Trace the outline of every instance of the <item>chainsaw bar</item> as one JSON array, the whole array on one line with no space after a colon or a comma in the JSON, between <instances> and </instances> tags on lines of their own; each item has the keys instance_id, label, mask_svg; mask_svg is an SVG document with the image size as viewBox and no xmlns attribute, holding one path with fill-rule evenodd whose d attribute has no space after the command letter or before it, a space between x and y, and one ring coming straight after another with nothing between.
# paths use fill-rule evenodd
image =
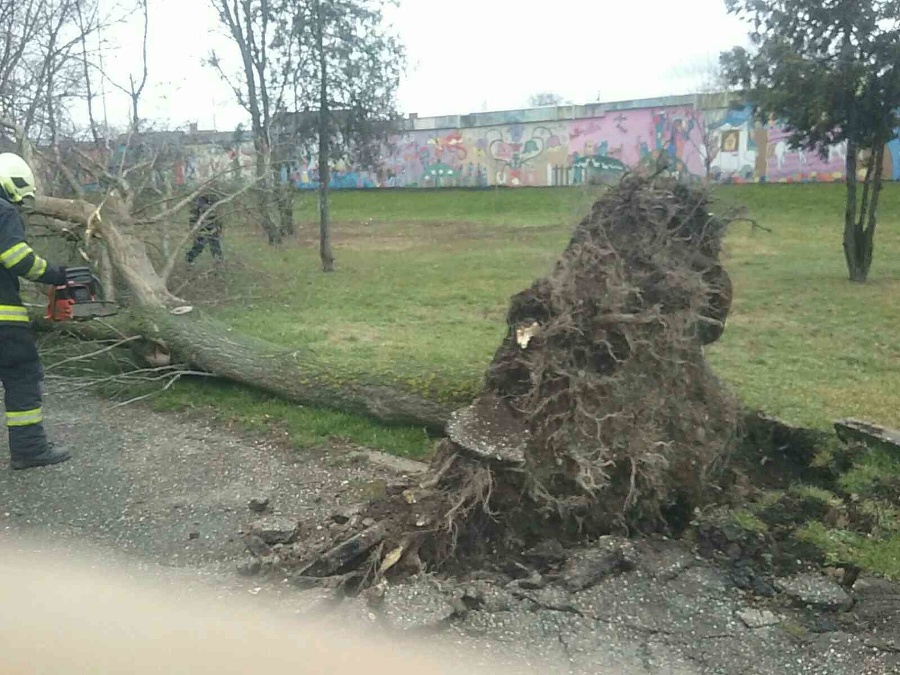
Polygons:
<instances>
[{"instance_id":1,"label":"chainsaw bar","mask_svg":"<svg viewBox=\"0 0 900 675\"><path fill-rule=\"evenodd\" d=\"M92 301L88 302L83 302L75 303L71 306L72 316L73 319L86 319L106 317L118 314L118 307L116 303L107 301Z\"/></svg>"}]
</instances>

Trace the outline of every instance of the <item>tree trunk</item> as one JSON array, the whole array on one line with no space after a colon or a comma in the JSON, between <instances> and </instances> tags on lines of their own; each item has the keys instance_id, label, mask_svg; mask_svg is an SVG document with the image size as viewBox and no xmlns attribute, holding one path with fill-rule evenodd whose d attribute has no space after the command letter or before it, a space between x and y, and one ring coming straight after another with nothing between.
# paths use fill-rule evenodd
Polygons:
<instances>
[{"instance_id":1,"label":"tree trunk","mask_svg":"<svg viewBox=\"0 0 900 675\"><path fill-rule=\"evenodd\" d=\"M302 404L339 410L364 415L389 423L420 425L437 432L441 432L451 412L449 408L401 385L369 379L349 378L335 372L333 368L320 363L311 352L303 348L291 350L235 331L197 311L178 316L159 308L143 307L133 310L130 327L143 337L164 343L171 352L195 367L222 377Z\"/></svg>"},{"instance_id":2,"label":"tree trunk","mask_svg":"<svg viewBox=\"0 0 900 675\"><path fill-rule=\"evenodd\" d=\"M280 185L277 190L277 195L279 216L281 232L285 235L289 236L293 236L296 232L294 220L294 187L290 180L290 176L288 176L288 181L284 185Z\"/></svg>"},{"instance_id":3,"label":"tree trunk","mask_svg":"<svg viewBox=\"0 0 900 675\"><path fill-rule=\"evenodd\" d=\"M112 265L132 294L138 304L152 306L171 306L183 302L168 290L163 279L159 276L148 255L144 244L133 232L134 228L131 217L117 200L109 199L101 220L98 215L96 206L85 201L39 196L35 199L34 213L62 221L72 222L100 233L107 248ZM111 217L119 222L118 227L107 220Z\"/></svg>"},{"instance_id":4,"label":"tree trunk","mask_svg":"<svg viewBox=\"0 0 900 675\"><path fill-rule=\"evenodd\" d=\"M100 250L99 264L100 278L104 293L104 300L112 302L116 301L115 275L108 248L104 243Z\"/></svg>"},{"instance_id":5,"label":"tree trunk","mask_svg":"<svg viewBox=\"0 0 900 675\"><path fill-rule=\"evenodd\" d=\"M845 165L846 200L843 245L850 280L854 282L862 282L866 280L868 270L861 265L859 244L862 238L862 234L857 217L857 193L858 189L857 168L857 145L851 138L847 144L847 151Z\"/></svg>"},{"instance_id":6,"label":"tree trunk","mask_svg":"<svg viewBox=\"0 0 900 675\"><path fill-rule=\"evenodd\" d=\"M867 280L873 259L874 245L874 236L877 223L877 212L883 181L884 144L876 140L866 165L862 199L857 203L858 180L857 175L857 151L854 143L848 141L846 167L847 203L846 207L843 244L850 280L860 284Z\"/></svg>"},{"instance_id":7,"label":"tree trunk","mask_svg":"<svg viewBox=\"0 0 900 675\"><path fill-rule=\"evenodd\" d=\"M279 245L282 240L282 233L272 216L271 204L273 195L271 171L271 159L267 145L263 139L256 139L256 170L258 185L255 192L261 227L267 236L269 245Z\"/></svg>"},{"instance_id":8,"label":"tree trunk","mask_svg":"<svg viewBox=\"0 0 900 675\"><path fill-rule=\"evenodd\" d=\"M863 234L863 251L862 264L867 278L872 263L874 250L874 238L877 222L877 212L880 195L883 185L882 180L883 176L885 143L878 143L874 158L874 174L872 178L872 196L869 205L868 213L861 214L861 218L865 216L866 224Z\"/></svg>"},{"instance_id":9,"label":"tree trunk","mask_svg":"<svg viewBox=\"0 0 900 675\"><path fill-rule=\"evenodd\" d=\"M166 350L174 363L184 362L193 368L300 404L359 414L385 423L418 426L437 434L443 433L454 406L436 401L406 385L379 380L376 376L364 379L335 372L334 368L320 363L309 350L286 348L240 333L196 310L184 315L176 315L161 307L134 307L105 322L51 322L41 317L34 317L34 329L44 332L57 331L74 338L95 341L115 341L127 336L137 335Z\"/></svg>"},{"instance_id":10,"label":"tree trunk","mask_svg":"<svg viewBox=\"0 0 900 675\"><path fill-rule=\"evenodd\" d=\"M320 75L320 103L318 132L319 140L319 154L318 158L319 180L320 242L320 255L323 272L331 272L334 268L334 258L331 246L330 233L329 190L330 177L329 156L329 144L327 62L324 46L323 31L324 33L323 18L318 0L316 5L317 35L317 45L319 57Z\"/></svg>"},{"instance_id":11,"label":"tree trunk","mask_svg":"<svg viewBox=\"0 0 900 675\"><path fill-rule=\"evenodd\" d=\"M329 184L330 177L327 156L323 160L322 154L327 152L327 150L320 150L319 169L320 178L319 197L320 221L320 256L323 272L330 272L334 270L334 256L332 251L330 233Z\"/></svg>"}]
</instances>

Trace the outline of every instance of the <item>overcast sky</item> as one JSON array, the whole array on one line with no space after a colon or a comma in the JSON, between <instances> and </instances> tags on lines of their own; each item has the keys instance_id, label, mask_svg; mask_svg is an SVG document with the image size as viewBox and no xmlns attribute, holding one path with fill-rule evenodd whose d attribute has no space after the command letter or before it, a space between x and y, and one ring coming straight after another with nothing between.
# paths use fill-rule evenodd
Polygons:
<instances>
[{"instance_id":1,"label":"overcast sky","mask_svg":"<svg viewBox=\"0 0 900 675\"><path fill-rule=\"evenodd\" d=\"M408 66L398 95L401 113L416 112L421 116L509 109L525 106L530 95L540 91L554 91L577 103L631 99L695 91L707 63L715 60L719 52L746 41L746 26L726 13L723 0L532 0L532 10L524 0L400 0L400 6L389 14L408 50ZM228 89L202 61L213 47L230 54L208 0L150 0L149 84L141 115L173 128L197 121L201 128L232 129L246 118ZM122 82L126 82L130 66L137 68L140 45L139 23L118 29L105 36L121 45L105 54L107 70ZM121 122L127 110L127 99L113 87L107 86L107 107L111 122Z\"/></svg>"}]
</instances>

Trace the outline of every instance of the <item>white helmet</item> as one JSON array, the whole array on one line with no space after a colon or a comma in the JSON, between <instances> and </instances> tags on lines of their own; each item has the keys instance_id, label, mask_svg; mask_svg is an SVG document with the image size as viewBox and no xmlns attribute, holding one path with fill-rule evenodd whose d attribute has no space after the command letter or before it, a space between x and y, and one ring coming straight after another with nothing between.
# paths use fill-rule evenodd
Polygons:
<instances>
[{"instance_id":1,"label":"white helmet","mask_svg":"<svg viewBox=\"0 0 900 675\"><path fill-rule=\"evenodd\" d=\"M0 186L9 201L16 204L21 203L24 198L33 197L35 193L35 176L28 164L19 156L13 153L0 153Z\"/></svg>"}]
</instances>

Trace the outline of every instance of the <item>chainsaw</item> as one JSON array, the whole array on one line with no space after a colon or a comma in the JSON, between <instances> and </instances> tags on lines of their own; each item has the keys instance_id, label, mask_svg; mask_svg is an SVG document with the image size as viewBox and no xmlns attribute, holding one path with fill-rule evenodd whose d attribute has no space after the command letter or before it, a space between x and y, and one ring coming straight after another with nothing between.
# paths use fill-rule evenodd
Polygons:
<instances>
[{"instance_id":1,"label":"chainsaw","mask_svg":"<svg viewBox=\"0 0 900 675\"><path fill-rule=\"evenodd\" d=\"M84 320L115 315L119 311L116 303L102 299L103 295L102 285L97 277L93 275L88 267L73 267L66 270L67 284L50 286L46 318L53 321Z\"/></svg>"}]
</instances>

